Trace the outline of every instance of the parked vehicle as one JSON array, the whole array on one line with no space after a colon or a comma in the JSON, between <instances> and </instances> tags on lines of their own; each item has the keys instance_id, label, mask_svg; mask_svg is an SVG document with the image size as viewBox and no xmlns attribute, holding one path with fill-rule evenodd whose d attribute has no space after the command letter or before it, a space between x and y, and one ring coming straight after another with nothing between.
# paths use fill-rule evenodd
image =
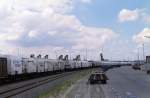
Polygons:
<instances>
[{"instance_id":1,"label":"parked vehicle","mask_svg":"<svg viewBox=\"0 0 150 98\"><path fill-rule=\"evenodd\" d=\"M106 84L108 79L104 72L95 72L97 73L92 73L89 78L88 82L91 84L98 84L96 83L100 84L98 83Z\"/></svg>"},{"instance_id":2,"label":"parked vehicle","mask_svg":"<svg viewBox=\"0 0 150 98\"><path fill-rule=\"evenodd\" d=\"M136 70L141 70L141 65L137 64L133 65L132 64L132 68Z\"/></svg>"}]
</instances>

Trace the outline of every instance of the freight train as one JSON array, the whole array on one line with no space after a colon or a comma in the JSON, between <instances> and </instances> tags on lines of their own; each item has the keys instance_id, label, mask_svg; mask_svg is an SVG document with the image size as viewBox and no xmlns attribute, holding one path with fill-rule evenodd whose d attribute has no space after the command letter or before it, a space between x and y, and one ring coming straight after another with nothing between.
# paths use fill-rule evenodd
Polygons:
<instances>
[{"instance_id":1,"label":"freight train","mask_svg":"<svg viewBox=\"0 0 150 98\"><path fill-rule=\"evenodd\" d=\"M43 57L40 56L42 55L38 55L36 58L33 54L29 57L31 58L22 58L9 55L6 55L0 56L0 82L5 82L7 80L15 80L19 78L31 77L44 74L54 74L60 72L75 70L88 68L92 67L96 67L99 65L94 64L90 61L83 61L80 59L80 55L78 55L75 59L71 60L68 59L68 55L66 55L63 59L63 55L60 55L58 59L49 59L47 55Z\"/></svg>"}]
</instances>

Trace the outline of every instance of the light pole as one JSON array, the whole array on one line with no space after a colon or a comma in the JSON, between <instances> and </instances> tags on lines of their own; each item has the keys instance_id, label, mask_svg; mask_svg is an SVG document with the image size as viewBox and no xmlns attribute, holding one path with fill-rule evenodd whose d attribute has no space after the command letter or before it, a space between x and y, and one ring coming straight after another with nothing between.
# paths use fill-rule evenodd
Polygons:
<instances>
[{"instance_id":1,"label":"light pole","mask_svg":"<svg viewBox=\"0 0 150 98\"><path fill-rule=\"evenodd\" d=\"M137 51L137 54L138 64L140 60L139 51L139 47Z\"/></svg>"},{"instance_id":2,"label":"light pole","mask_svg":"<svg viewBox=\"0 0 150 98\"><path fill-rule=\"evenodd\" d=\"M142 44L143 48L143 60L145 60L145 50L144 43Z\"/></svg>"},{"instance_id":3,"label":"light pole","mask_svg":"<svg viewBox=\"0 0 150 98\"><path fill-rule=\"evenodd\" d=\"M150 36L144 36L145 38L149 38L150 40Z\"/></svg>"},{"instance_id":4,"label":"light pole","mask_svg":"<svg viewBox=\"0 0 150 98\"><path fill-rule=\"evenodd\" d=\"M145 36L143 37L150 38L150 36Z\"/></svg>"}]
</instances>

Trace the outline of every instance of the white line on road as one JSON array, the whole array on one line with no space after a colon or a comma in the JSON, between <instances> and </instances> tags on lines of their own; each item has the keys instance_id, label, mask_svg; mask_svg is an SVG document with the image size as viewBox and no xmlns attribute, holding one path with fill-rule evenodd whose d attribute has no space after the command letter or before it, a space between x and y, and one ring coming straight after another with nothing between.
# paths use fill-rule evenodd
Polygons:
<instances>
[{"instance_id":1,"label":"white line on road","mask_svg":"<svg viewBox=\"0 0 150 98\"><path fill-rule=\"evenodd\" d=\"M90 95L91 90L91 86L90 85L86 85L88 86L87 91L87 96L85 97L90 98L91 94Z\"/></svg>"},{"instance_id":2,"label":"white line on road","mask_svg":"<svg viewBox=\"0 0 150 98\"><path fill-rule=\"evenodd\" d=\"M75 97L76 98L80 98L82 96L80 94L76 94Z\"/></svg>"},{"instance_id":3,"label":"white line on road","mask_svg":"<svg viewBox=\"0 0 150 98\"><path fill-rule=\"evenodd\" d=\"M100 92L100 91L99 87L96 87L96 91L99 92Z\"/></svg>"},{"instance_id":4,"label":"white line on road","mask_svg":"<svg viewBox=\"0 0 150 98\"><path fill-rule=\"evenodd\" d=\"M138 98L138 97L134 95L130 92L126 92L127 98Z\"/></svg>"},{"instance_id":5,"label":"white line on road","mask_svg":"<svg viewBox=\"0 0 150 98\"><path fill-rule=\"evenodd\" d=\"M122 97L119 93L115 88L111 87L112 91L117 98L122 98Z\"/></svg>"}]
</instances>

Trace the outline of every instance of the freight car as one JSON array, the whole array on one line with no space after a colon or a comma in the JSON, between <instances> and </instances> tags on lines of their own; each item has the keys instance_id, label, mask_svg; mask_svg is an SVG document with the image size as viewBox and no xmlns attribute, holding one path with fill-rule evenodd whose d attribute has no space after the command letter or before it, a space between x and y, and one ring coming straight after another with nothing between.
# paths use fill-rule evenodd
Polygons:
<instances>
[{"instance_id":1,"label":"freight car","mask_svg":"<svg viewBox=\"0 0 150 98\"><path fill-rule=\"evenodd\" d=\"M18 77L20 75L23 73L23 69L22 60L21 58L8 55L4 55L6 56L1 56L0 59L0 82L2 82L7 78L16 78L14 76Z\"/></svg>"},{"instance_id":2,"label":"freight car","mask_svg":"<svg viewBox=\"0 0 150 98\"><path fill-rule=\"evenodd\" d=\"M28 76L30 77L34 77L34 75L39 75L52 73L53 74L60 72L59 73L64 71L68 71L87 68L92 67L92 63L87 61L75 60L56 59L49 59L47 54L43 59L40 54L36 57L33 55L30 56L30 58L22 58L9 55L4 55L6 56L0 56L0 82L5 82L9 80L15 80L21 78L21 79Z\"/></svg>"}]
</instances>

